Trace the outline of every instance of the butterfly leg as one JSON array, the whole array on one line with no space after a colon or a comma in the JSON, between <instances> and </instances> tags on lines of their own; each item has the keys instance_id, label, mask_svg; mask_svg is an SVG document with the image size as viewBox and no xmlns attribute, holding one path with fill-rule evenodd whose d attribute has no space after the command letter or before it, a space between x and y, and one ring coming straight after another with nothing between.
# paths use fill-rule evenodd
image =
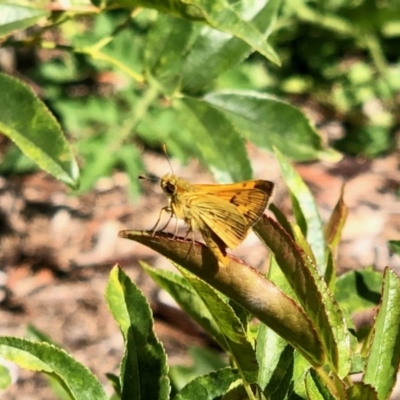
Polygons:
<instances>
[{"instance_id":1,"label":"butterfly leg","mask_svg":"<svg viewBox=\"0 0 400 400\"><path fill-rule=\"evenodd\" d=\"M194 245L194 230L192 226L191 221L190 222L190 226L186 233L185 238L184 236L185 241L189 235L190 232L192 237L191 245L188 250L187 255L188 256Z\"/></svg>"},{"instance_id":2,"label":"butterfly leg","mask_svg":"<svg viewBox=\"0 0 400 400\"><path fill-rule=\"evenodd\" d=\"M173 215L172 211L170 207L163 207L160 211L158 219L156 223L152 229L151 229L153 237L155 233L157 229L157 228L160 223L162 215L164 212L168 212L170 213L170 217L167 222L160 231L162 231L167 227L171 220L173 216Z\"/></svg>"},{"instance_id":3,"label":"butterfly leg","mask_svg":"<svg viewBox=\"0 0 400 400\"><path fill-rule=\"evenodd\" d=\"M185 238L184 236L185 241L188 237L191 232L192 244L193 245L195 240L194 239L194 230L192 226L190 226L186 233Z\"/></svg>"},{"instance_id":4,"label":"butterfly leg","mask_svg":"<svg viewBox=\"0 0 400 400\"><path fill-rule=\"evenodd\" d=\"M175 239L177 235L178 231L178 220L176 219L175 229L173 237L173 239ZM172 215L171 213L171 217L172 219Z\"/></svg>"},{"instance_id":5,"label":"butterfly leg","mask_svg":"<svg viewBox=\"0 0 400 400\"><path fill-rule=\"evenodd\" d=\"M192 238L194 242L194 236L192 227L190 227L187 231L185 236L184 239L186 240L189 235L189 233L192 233Z\"/></svg>"},{"instance_id":6,"label":"butterfly leg","mask_svg":"<svg viewBox=\"0 0 400 400\"><path fill-rule=\"evenodd\" d=\"M164 229L168 226L170 222L173 217L173 215L171 211L169 210L166 211L170 212L170 216L167 222L160 231L164 231Z\"/></svg>"}]
</instances>

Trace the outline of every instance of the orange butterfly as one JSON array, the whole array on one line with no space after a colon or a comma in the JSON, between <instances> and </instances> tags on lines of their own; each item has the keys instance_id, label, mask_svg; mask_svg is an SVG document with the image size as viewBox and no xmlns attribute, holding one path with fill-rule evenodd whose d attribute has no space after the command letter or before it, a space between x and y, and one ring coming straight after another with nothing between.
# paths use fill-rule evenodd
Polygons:
<instances>
[{"instance_id":1,"label":"orange butterfly","mask_svg":"<svg viewBox=\"0 0 400 400\"><path fill-rule=\"evenodd\" d=\"M168 206L161 209L159 217L152 231L155 232L160 222L162 213L166 212L170 213L170 218L162 230L168 225L173 216L182 220L189 225L189 232L199 229L206 244L223 265L227 265L229 261L226 252L226 248L234 249L245 239L250 229L259 219L270 202L274 191L274 185L271 181L259 180L252 180L230 184L192 184L172 173L168 173L162 177L160 183L162 189L168 197ZM176 225L175 234L178 230Z\"/></svg>"}]
</instances>

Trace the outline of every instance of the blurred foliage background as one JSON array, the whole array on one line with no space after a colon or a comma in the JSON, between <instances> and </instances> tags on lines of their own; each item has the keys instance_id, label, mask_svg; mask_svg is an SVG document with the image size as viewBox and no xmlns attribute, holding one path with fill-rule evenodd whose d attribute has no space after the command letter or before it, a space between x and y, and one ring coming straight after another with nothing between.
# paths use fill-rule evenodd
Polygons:
<instances>
[{"instance_id":1,"label":"blurred foliage background","mask_svg":"<svg viewBox=\"0 0 400 400\"><path fill-rule=\"evenodd\" d=\"M220 182L252 178L252 166L245 147L248 142L267 150L274 149L294 161L337 160L344 154L366 159L382 156L399 149L400 67L400 2L384 0L275 0L211 1L91 0L54 2L43 0L25 2L0 0L0 131L6 135L0 138L0 175L12 175L33 171L39 166L72 187L77 186L79 173L74 158L76 154L80 168L80 193L90 190L99 178L120 169L129 174L132 196L137 196L140 190L137 175L144 173L143 150L160 149L165 142L169 154L184 163L196 156ZM309 229L309 235L320 235L320 243L324 242L322 229ZM305 109L313 113L312 124L304 114ZM348 279L341 281L349 287L354 284ZM355 294L355 288L351 288L343 292ZM175 369L176 379L184 373ZM312 217L319 218L315 207ZM297 186L293 193L302 194ZM198 373L189 369L187 375Z\"/></svg>"},{"instance_id":2,"label":"blurred foliage background","mask_svg":"<svg viewBox=\"0 0 400 400\"><path fill-rule=\"evenodd\" d=\"M274 1L258 1L230 2L231 8L263 31L271 47L268 59L228 33L219 31L190 20L193 16L173 17L179 10L167 9L165 14L152 9L152 1L140 3L151 8L111 8L119 6L133 6L135 2L106 2L110 9L98 9L99 2L72 2L65 8L55 8L53 2L46 5L51 12L46 23L39 23L23 32L3 38L2 52L13 51L15 64L11 67L2 62L3 71L22 76L31 84L57 118L76 150L81 168L81 191L87 191L100 176L108 175L117 168L123 168L133 179L143 170L140 149L144 146L159 148L161 143L166 143L169 153L185 163L190 156L197 156L213 172L217 180L244 179L251 177L251 169L243 148L243 140L249 140L262 147L270 148L274 145L295 161L332 157L334 153L327 151L327 145L347 154L372 158L387 153L398 147L400 70L400 3L381 0L340 0L318 1L294 0ZM312 127L297 114L291 118L283 101L301 105L313 103L321 114L320 127L335 123L339 128L337 134L320 140ZM16 146L3 146L0 173L10 174L32 170L35 166ZM247 109L247 122L225 113L238 105ZM273 98L275 103L264 109L256 101L256 92ZM244 105L229 97L235 89L241 97L250 92L253 98ZM220 165L221 149L232 156L225 165ZM132 180L132 194L138 194L139 188L136 179ZM228 169L236 159L240 172ZM228 91L228 98L218 97L221 91ZM257 116L250 115L257 107L261 107ZM43 2L30 2L35 6L47 4ZM189 108L195 117L189 117ZM235 127L241 134L235 136ZM282 66L275 65L279 58Z\"/></svg>"}]
</instances>

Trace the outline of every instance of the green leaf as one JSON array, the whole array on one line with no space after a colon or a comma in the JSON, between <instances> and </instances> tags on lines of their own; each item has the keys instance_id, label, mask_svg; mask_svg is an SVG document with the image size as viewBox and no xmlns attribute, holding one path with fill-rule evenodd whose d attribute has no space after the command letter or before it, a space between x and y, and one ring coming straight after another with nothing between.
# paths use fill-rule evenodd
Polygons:
<instances>
[{"instance_id":1,"label":"green leaf","mask_svg":"<svg viewBox=\"0 0 400 400\"><path fill-rule=\"evenodd\" d=\"M351 387L350 387L346 390L347 400L379 400L378 394L374 388L370 385L368 385L363 382L354 382Z\"/></svg>"},{"instance_id":2,"label":"green leaf","mask_svg":"<svg viewBox=\"0 0 400 400\"><path fill-rule=\"evenodd\" d=\"M190 131L185 129L185 127L180 121L182 114L179 109L171 108L151 108L143 117L139 122L135 133L144 141L152 146L159 146L160 143L165 143L169 154L173 155L181 160L182 163L186 163L189 156L197 155L197 149L193 145L193 139ZM179 129L175 128L179 125Z\"/></svg>"},{"instance_id":3,"label":"green leaf","mask_svg":"<svg viewBox=\"0 0 400 400\"><path fill-rule=\"evenodd\" d=\"M126 144L121 147L118 150L117 156L120 162L124 167L125 171L129 177L129 186L132 197L138 197L141 192L140 184L139 183L137 177L143 169L142 155L136 145Z\"/></svg>"},{"instance_id":4,"label":"green leaf","mask_svg":"<svg viewBox=\"0 0 400 400\"><path fill-rule=\"evenodd\" d=\"M216 0L211 2L206 0L190 0L170 2L156 2L148 0L108 0L110 6L115 6L135 8L139 6L156 9L172 16L178 16L184 19L191 20L195 20L205 22L210 26L221 31L228 33L240 39L257 51L276 64L280 64L279 58L274 50L268 43L264 35L251 23L245 21L235 10L228 1L222 0Z\"/></svg>"},{"instance_id":5,"label":"green leaf","mask_svg":"<svg viewBox=\"0 0 400 400\"><path fill-rule=\"evenodd\" d=\"M233 309L214 288L180 266L175 264L184 277L189 281L206 305L222 333L224 334L228 350L236 365L243 375L247 382L252 383L256 381L258 372L258 366L251 338L247 334L240 320L236 315Z\"/></svg>"},{"instance_id":6,"label":"green leaf","mask_svg":"<svg viewBox=\"0 0 400 400\"><path fill-rule=\"evenodd\" d=\"M395 273L386 267L384 275L383 282L382 300L375 320L373 339L370 344L363 381L364 383L372 385L377 391L379 400L383 400L388 398L396 382L396 378L400 362L400 279Z\"/></svg>"},{"instance_id":7,"label":"green leaf","mask_svg":"<svg viewBox=\"0 0 400 400\"><path fill-rule=\"evenodd\" d=\"M259 372L259 376L257 381L261 388L265 396L271 395L275 393L283 383L288 372L292 368L293 360L293 347L289 346L284 340L264 324L260 324L257 340L257 359L260 367Z\"/></svg>"},{"instance_id":8,"label":"green leaf","mask_svg":"<svg viewBox=\"0 0 400 400\"><path fill-rule=\"evenodd\" d=\"M326 384L321 378L315 371L311 369L308 372L306 376L306 384L307 398L314 400L337 400L337 397L333 395L329 388Z\"/></svg>"},{"instance_id":9,"label":"green leaf","mask_svg":"<svg viewBox=\"0 0 400 400\"><path fill-rule=\"evenodd\" d=\"M281 226L294 241L294 237L293 230L292 226L282 211L273 203L269 206L269 209L273 214L276 219Z\"/></svg>"},{"instance_id":10,"label":"green leaf","mask_svg":"<svg viewBox=\"0 0 400 400\"><path fill-rule=\"evenodd\" d=\"M167 372L166 357L163 347L155 335L153 328L153 320L150 307L146 299L140 291L120 268L114 267L110 274L106 290L106 298L108 306L124 337L126 347L124 358L121 368L122 399L139 398L161 400L168 399L170 388Z\"/></svg>"},{"instance_id":11,"label":"green leaf","mask_svg":"<svg viewBox=\"0 0 400 400\"><path fill-rule=\"evenodd\" d=\"M33 25L42 18L49 16L49 12L47 10L38 8L30 7L26 5L19 5L14 2L10 1L0 2L0 37L6 36L16 31L25 29Z\"/></svg>"},{"instance_id":12,"label":"green leaf","mask_svg":"<svg viewBox=\"0 0 400 400\"><path fill-rule=\"evenodd\" d=\"M8 388L11 384L12 382L12 378L9 369L4 365L5 361L4 360L0 360L0 390L4 390Z\"/></svg>"},{"instance_id":13,"label":"green leaf","mask_svg":"<svg viewBox=\"0 0 400 400\"><path fill-rule=\"evenodd\" d=\"M20 149L43 169L73 188L77 188L79 170L70 147L63 134L56 120L44 104L38 99L29 86L14 78L0 73L0 105L0 130L13 141Z\"/></svg>"},{"instance_id":14,"label":"green leaf","mask_svg":"<svg viewBox=\"0 0 400 400\"><path fill-rule=\"evenodd\" d=\"M380 292L382 284L382 275L379 271L374 271L372 267L368 267L357 271L350 271L337 278L335 294L336 300L340 303L341 307L346 308L350 314L365 309L375 307L380 302Z\"/></svg>"},{"instance_id":15,"label":"green leaf","mask_svg":"<svg viewBox=\"0 0 400 400\"><path fill-rule=\"evenodd\" d=\"M116 155L114 151L109 151L113 147L113 143L110 143L110 138L105 138L104 136L101 138L90 138L94 141L90 144L86 142L84 146L82 141L79 146L80 148L85 147L81 154L86 153L85 156L87 167L82 169L82 175L81 173L79 193L85 192L93 188L97 180L104 176L108 176L111 174L115 161Z\"/></svg>"},{"instance_id":16,"label":"green leaf","mask_svg":"<svg viewBox=\"0 0 400 400\"><path fill-rule=\"evenodd\" d=\"M257 382L263 392L265 397L269 397L282 385L283 381L287 375L288 370L293 367L293 348L287 344L285 340L279 336L271 329L264 324L260 323L257 336L256 349L256 354L259 366L259 376ZM284 276L278 266L275 259L271 256L271 262L268 271L268 278L282 290L287 294L285 288L290 288Z\"/></svg>"},{"instance_id":17,"label":"green leaf","mask_svg":"<svg viewBox=\"0 0 400 400\"><path fill-rule=\"evenodd\" d=\"M198 148L204 163L210 170L218 181L222 182L247 180L252 178L252 173L244 143L235 127L218 109L204 101L192 98L183 98L182 103L187 107L180 109L182 125L193 138L193 144Z\"/></svg>"},{"instance_id":18,"label":"green leaf","mask_svg":"<svg viewBox=\"0 0 400 400\"><path fill-rule=\"evenodd\" d=\"M298 352L294 352L294 357L293 370L291 380L292 381L287 384L291 385L291 390L302 399L307 399L305 381L306 383L306 376L310 368L309 362L303 358ZM293 398L297 400L297 398L294 394ZM288 398L291 399L291 397Z\"/></svg>"},{"instance_id":19,"label":"green leaf","mask_svg":"<svg viewBox=\"0 0 400 400\"><path fill-rule=\"evenodd\" d=\"M321 338L326 353L333 369L342 377L346 376L350 367L350 339L343 315L340 309L312 261L305 254L296 244L283 228L272 219L264 215L253 227L256 233L272 252L278 264L307 314ZM308 359L313 365L313 359Z\"/></svg>"},{"instance_id":20,"label":"green leaf","mask_svg":"<svg viewBox=\"0 0 400 400\"><path fill-rule=\"evenodd\" d=\"M192 380L198 377L226 367L227 363L224 358L222 353L203 347L194 346L189 348L189 355L192 361L190 366L180 365L175 365L171 366L169 375L174 387L179 391Z\"/></svg>"},{"instance_id":21,"label":"green leaf","mask_svg":"<svg viewBox=\"0 0 400 400\"><path fill-rule=\"evenodd\" d=\"M212 28L204 28L200 30L196 39L183 59L182 72L182 86L181 91L188 94L196 94L208 87L221 74L239 63L249 56L253 50L249 45L236 37ZM241 15L243 19L251 23L262 32L266 32L265 36L268 36L276 19L277 12L282 0L264 0L255 2L247 0L235 3L235 9Z\"/></svg>"},{"instance_id":22,"label":"green leaf","mask_svg":"<svg viewBox=\"0 0 400 400\"><path fill-rule=\"evenodd\" d=\"M348 209L343 200L344 186L342 186L340 196L331 215L329 220L325 226L324 231L325 240L328 246L326 257L326 266L324 274L324 277L330 289L334 289L335 285L337 268L337 249L341 238L342 232L348 213Z\"/></svg>"},{"instance_id":23,"label":"green leaf","mask_svg":"<svg viewBox=\"0 0 400 400\"><path fill-rule=\"evenodd\" d=\"M38 166L28 157L14 144L9 145L11 146L7 146L7 149L5 153L2 157L0 165L0 175L11 175L32 173L32 172L37 170Z\"/></svg>"},{"instance_id":24,"label":"green leaf","mask_svg":"<svg viewBox=\"0 0 400 400\"><path fill-rule=\"evenodd\" d=\"M344 186L342 186L339 199L338 200L328 222L327 223L324 230L325 238L326 242L330 246L332 250L336 249L340 241L342 232L348 213L348 209L343 199L344 190Z\"/></svg>"},{"instance_id":25,"label":"green leaf","mask_svg":"<svg viewBox=\"0 0 400 400\"><path fill-rule=\"evenodd\" d=\"M101 12L93 20L94 26L88 31L82 32L80 35L76 32L70 36L77 51L83 48L84 53L89 48L88 55L95 61L93 67L101 71L113 69L119 77L122 71L135 82L143 82L144 78L141 74L143 70L142 56L143 46L142 28L138 17L134 23L129 23L129 13L117 13ZM107 42L103 47L99 48L99 44ZM119 30L123 26L124 28Z\"/></svg>"},{"instance_id":26,"label":"green leaf","mask_svg":"<svg viewBox=\"0 0 400 400\"><path fill-rule=\"evenodd\" d=\"M275 64L280 65L280 61L278 56L272 47L268 44L266 39L262 33L252 24L245 21L236 13L234 9L230 7L228 2L223 0L210 1L204 0L186 0L188 3L200 8L202 14L209 25L219 30L232 34L245 42Z\"/></svg>"},{"instance_id":27,"label":"green leaf","mask_svg":"<svg viewBox=\"0 0 400 400\"><path fill-rule=\"evenodd\" d=\"M180 238L174 238L169 234L158 232L153 236L150 232L140 231L120 231L119 236L142 243L182 266L192 273L236 302L271 328L301 352L303 356L312 361L313 365L322 365L324 358L319 338L305 313L290 298L285 295L274 285L255 270L233 257L229 257L229 265L223 268L218 266L218 261L213 253L203 244Z\"/></svg>"},{"instance_id":28,"label":"green leaf","mask_svg":"<svg viewBox=\"0 0 400 400\"><path fill-rule=\"evenodd\" d=\"M107 380L114 390L114 393L110 399L111 400L120 400L121 398L121 387L119 377L114 374L110 373L106 373Z\"/></svg>"},{"instance_id":29,"label":"green leaf","mask_svg":"<svg viewBox=\"0 0 400 400\"><path fill-rule=\"evenodd\" d=\"M395 240L391 240L387 242L391 251L400 256L400 241Z\"/></svg>"},{"instance_id":30,"label":"green leaf","mask_svg":"<svg viewBox=\"0 0 400 400\"><path fill-rule=\"evenodd\" d=\"M22 368L30 370L43 372L49 375L59 379L72 398L77 400L108 399L102 387L96 377L85 367L74 359L64 351L50 344L34 342L23 339L12 337L0 337L0 356L19 365Z\"/></svg>"},{"instance_id":31,"label":"green leaf","mask_svg":"<svg viewBox=\"0 0 400 400\"><path fill-rule=\"evenodd\" d=\"M364 370L365 360L365 358L359 353L354 352L352 356L352 361L351 368L349 374L353 374L360 373ZM354 343L354 351L355 351L358 345L357 338L355 338Z\"/></svg>"},{"instance_id":32,"label":"green leaf","mask_svg":"<svg viewBox=\"0 0 400 400\"><path fill-rule=\"evenodd\" d=\"M224 395L234 388L241 381L240 376L237 370L233 370L231 368L227 368L199 377L193 380L180 391L172 400L213 400Z\"/></svg>"},{"instance_id":33,"label":"green leaf","mask_svg":"<svg viewBox=\"0 0 400 400\"><path fill-rule=\"evenodd\" d=\"M217 324L214 320L210 312L191 284L183 277L169 271L154 268L145 263L141 262L140 264L144 269L157 284L159 286L168 292L185 312L189 315L209 334L218 342L221 347L227 350L225 340Z\"/></svg>"},{"instance_id":34,"label":"green leaf","mask_svg":"<svg viewBox=\"0 0 400 400\"><path fill-rule=\"evenodd\" d=\"M323 159L338 160L338 154L330 150L325 149L320 136L311 125L310 122L300 110L292 105L271 95L250 91L231 90L215 93L209 93L203 99L225 114L228 119L233 123L245 138L259 147L271 150L275 147L288 157L298 161L305 161L319 158Z\"/></svg>"},{"instance_id":35,"label":"green leaf","mask_svg":"<svg viewBox=\"0 0 400 400\"><path fill-rule=\"evenodd\" d=\"M337 268L336 257L335 259L331 250L328 245L327 251L326 249L327 254L326 269L325 267L324 279L328 286L330 291L334 292L335 287L336 283L336 274Z\"/></svg>"},{"instance_id":36,"label":"green leaf","mask_svg":"<svg viewBox=\"0 0 400 400\"><path fill-rule=\"evenodd\" d=\"M294 242L280 226L268 218L263 218L254 227L255 231L273 252L279 265L290 283L300 302L315 325L323 341L325 349L332 364L340 377L346 376L350 367L350 337L344 319L343 314L310 258L304 250L300 251ZM302 278L298 279L300 273Z\"/></svg>"},{"instance_id":37,"label":"green leaf","mask_svg":"<svg viewBox=\"0 0 400 400\"><path fill-rule=\"evenodd\" d=\"M300 227L300 226L294 223L292 225L292 230L294 235L294 239L297 245L303 250L307 257L309 257L312 261L314 265L316 263L314 255L310 246L303 234L303 232Z\"/></svg>"},{"instance_id":38,"label":"green leaf","mask_svg":"<svg viewBox=\"0 0 400 400\"><path fill-rule=\"evenodd\" d=\"M72 398L69 392L58 378L57 376L51 375L47 375L47 379L49 387L51 387L52 392L56 395L58 400L71 400ZM57 347L61 347L57 343L53 341L51 337L38 329L34 325L29 324L27 328L26 338L35 341L45 342L51 344Z\"/></svg>"},{"instance_id":39,"label":"green leaf","mask_svg":"<svg viewBox=\"0 0 400 400\"><path fill-rule=\"evenodd\" d=\"M192 41L194 26L191 22L184 20L171 17L167 15L158 14L156 22L152 25L145 44L144 55L146 68L151 83L154 78L157 82L157 86L161 86L164 93L171 95L177 90L180 84L182 72L182 67L185 61L189 46Z\"/></svg>"},{"instance_id":40,"label":"green leaf","mask_svg":"<svg viewBox=\"0 0 400 400\"><path fill-rule=\"evenodd\" d=\"M47 334L43 332L30 323L27 327L26 334L26 338L31 340L34 341L47 342L45 343L51 344L57 347L60 347L58 343L54 342L51 337Z\"/></svg>"},{"instance_id":41,"label":"green leaf","mask_svg":"<svg viewBox=\"0 0 400 400\"><path fill-rule=\"evenodd\" d=\"M302 214L296 213L296 207L294 209L296 220L301 228L305 219L306 229L303 233L312 249L318 268L324 274L325 262L325 240L323 232L322 222L313 196L311 192L295 169L287 161L280 152L276 149L275 153L279 162L283 179L290 192L291 196L296 199Z\"/></svg>"}]
</instances>

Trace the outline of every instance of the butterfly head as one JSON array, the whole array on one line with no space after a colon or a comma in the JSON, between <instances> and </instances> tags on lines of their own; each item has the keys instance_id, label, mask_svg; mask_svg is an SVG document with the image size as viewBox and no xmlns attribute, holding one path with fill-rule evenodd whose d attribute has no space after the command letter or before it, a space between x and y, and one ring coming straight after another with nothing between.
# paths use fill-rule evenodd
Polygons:
<instances>
[{"instance_id":1,"label":"butterfly head","mask_svg":"<svg viewBox=\"0 0 400 400\"><path fill-rule=\"evenodd\" d=\"M175 195L177 191L177 184L178 178L173 174L172 173L168 173L163 176L160 181L160 185L165 194L170 197Z\"/></svg>"}]
</instances>

